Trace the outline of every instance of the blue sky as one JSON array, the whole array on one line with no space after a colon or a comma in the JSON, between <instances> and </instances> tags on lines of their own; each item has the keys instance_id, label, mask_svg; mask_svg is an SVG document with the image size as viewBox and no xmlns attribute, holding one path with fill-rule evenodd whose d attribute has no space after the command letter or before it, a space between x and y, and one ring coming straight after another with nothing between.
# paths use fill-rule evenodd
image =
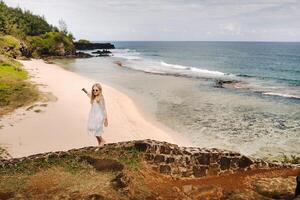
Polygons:
<instances>
[{"instance_id":1,"label":"blue sky","mask_svg":"<svg viewBox=\"0 0 300 200\"><path fill-rule=\"evenodd\" d=\"M181 40L185 41L189 40L220 41L300 41L300 0L83 0L61 0L57 1L51 0L3 0L10 6L16 7L17 6L30 10L35 14L44 15L47 20L54 25L58 24L59 19L63 19L68 24L68 29L72 32L76 39L85 38L92 40L106 41L117 40L125 40L129 41L136 40Z\"/></svg>"}]
</instances>

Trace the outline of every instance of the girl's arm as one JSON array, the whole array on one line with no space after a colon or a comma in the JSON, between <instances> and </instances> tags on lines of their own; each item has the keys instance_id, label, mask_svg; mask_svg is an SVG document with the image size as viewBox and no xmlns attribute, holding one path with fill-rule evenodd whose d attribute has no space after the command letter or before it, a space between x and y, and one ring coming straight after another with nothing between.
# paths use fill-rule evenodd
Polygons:
<instances>
[{"instance_id":1,"label":"girl's arm","mask_svg":"<svg viewBox=\"0 0 300 200\"><path fill-rule=\"evenodd\" d=\"M102 100L101 103L102 101L102 105L104 116L104 126L107 127L108 125L107 113L105 103L104 96Z\"/></svg>"},{"instance_id":2,"label":"girl's arm","mask_svg":"<svg viewBox=\"0 0 300 200\"><path fill-rule=\"evenodd\" d=\"M90 99L91 98L91 94L84 88L82 88L82 92L83 90L87 95Z\"/></svg>"},{"instance_id":3,"label":"girl's arm","mask_svg":"<svg viewBox=\"0 0 300 200\"><path fill-rule=\"evenodd\" d=\"M103 98L103 103L102 101L103 105L104 118L107 120L107 114L105 102L104 97Z\"/></svg>"}]
</instances>

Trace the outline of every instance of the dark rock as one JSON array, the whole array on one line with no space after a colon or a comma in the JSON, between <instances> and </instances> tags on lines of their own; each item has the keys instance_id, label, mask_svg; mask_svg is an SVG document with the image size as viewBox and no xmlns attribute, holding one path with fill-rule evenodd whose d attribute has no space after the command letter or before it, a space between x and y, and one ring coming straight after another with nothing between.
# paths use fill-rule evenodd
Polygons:
<instances>
[{"instance_id":1,"label":"dark rock","mask_svg":"<svg viewBox=\"0 0 300 200\"><path fill-rule=\"evenodd\" d=\"M167 164L175 162L175 158L173 157L168 157L167 156L166 161Z\"/></svg>"},{"instance_id":2,"label":"dark rock","mask_svg":"<svg viewBox=\"0 0 300 200\"><path fill-rule=\"evenodd\" d=\"M98 194L90 194L92 195L88 195L88 196L83 199L85 200L104 200L105 199L102 195Z\"/></svg>"},{"instance_id":3,"label":"dark rock","mask_svg":"<svg viewBox=\"0 0 300 200\"><path fill-rule=\"evenodd\" d=\"M154 162L159 163L166 161L165 160L165 159L164 155L156 155L154 158Z\"/></svg>"},{"instance_id":4,"label":"dark rock","mask_svg":"<svg viewBox=\"0 0 300 200\"><path fill-rule=\"evenodd\" d=\"M177 155L183 155L183 151L182 153L178 148L176 148L172 150L172 154Z\"/></svg>"},{"instance_id":5,"label":"dark rock","mask_svg":"<svg viewBox=\"0 0 300 200\"><path fill-rule=\"evenodd\" d=\"M228 170L230 167L230 162L231 162L230 158L225 157L221 157L220 162L220 166L221 170Z\"/></svg>"},{"instance_id":6,"label":"dark rock","mask_svg":"<svg viewBox=\"0 0 300 200\"><path fill-rule=\"evenodd\" d=\"M96 170L101 171L107 170L112 171L119 171L123 170L124 166L120 163L114 160L106 159L99 159L88 156L82 156L81 155L80 160L84 160L86 161L96 169Z\"/></svg>"},{"instance_id":7,"label":"dark rock","mask_svg":"<svg viewBox=\"0 0 300 200\"><path fill-rule=\"evenodd\" d=\"M246 156L242 156L240 160L239 161L238 165L240 168L244 168L249 167L252 163L253 165L253 161L247 157Z\"/></svg>"},{"instance_id":8,"label":"dark rock","mask_svg":"<svg viewBox=\"0 0 300 200\"><path fill-rule=\"evenodd\" d=\"M219 159L220 155L221 154L215 153L211 153L210 156L210 163L217 163Z\"/></svg>"},{"instance_id":9,"label":"dark rock","mask_svg":"<svg viewBox=\"0 0 300 200\"><path fill-rule=\"evenodd\" d=\"M295 196L296 197L300 196L300 176L299 174L296 178L296 183Z\"/></svg>"},{"instance_id":10,"label":"dark rock","mask_svg":"<svg viewBox=\"0 0 300 200\"><path fill-rule=\"evenodd\" d=\"M207 172L207 168L209 167L203 166L193 166L193 173L195 177L199 177L206 176Z\"/></svg>"},{"instance_id":11,"label":"dark rock","mask_svg":"<svg viewBox=\"0 0 300 200\"><path fill-rule=\"evenodd\" d=\"M120 189L124 188L128 186L130 181L129 177L127 177L123 172L119 174L112 180L112 182L113 184L116 189Z\"/></svg>"},{"instance_id":12,"label":"dark rock","mask_svg":"<svg viewBox=\"0 0 300 200\"><path fill-rule=\"evenodd\" d=\"M112 52L105 49L104 50L100 50L92 52L92 54L97 54L96 57L104 57L112 55Z\"/></svg>"},{"instance_id":13,"label":"dark rock","mask_svg":"<svg viewBox=\"0 0 300 200\"><path fill-rule=\"evenodd\" d=\"M87 53L81 52L74 52L76 53L65 55L56 56L58 55L44 55L40 57L48 64L52 64L54 63L50 60L57 59L62 59L71 58L69 59L76 58L89 58L93 57L93 56Z\"/></svg>"},{"instance_id":14,"label":"dark rock","mask_svg":"<svg viewBox=\"0 0 300 200\"><path fill-rule=\"evenodd\" d=\"M75 42L74 44L76 49L79 50L86 50L103 49L115 49L115 46L113 44L109 43L81 43Z\"/></svg>"},{"instance_id":15,"label":"dark rock","mask_svg":"<svg viewBox=\"0 0 300 200\"><path fill-rule=\"evenodd\" d=\"M151 146L149 143L143 141L137 141L137 143L136 141L134 145L135 147L138 151L146 152Z\"/></svg>"},{"instance_id":16,"label":"dark rock","mask_svg":"<svg viewBox=\"0 0 300 200\"><path fill-rule=\"evenodd\" d=\"M199 164L202 165L209 165L210 163L210 154L202 154L200 155L196 158Z\"/></svg>"},{"instance_id":17,"label":"dark rock","mask_svg":"<svg viewBox=\"0 0 300 200\"><path fill-rule=\"evenodd\" d=\"M149 153L146 153L145 156L145 160L146 160L150 161L154 159L154 155Z\"/></svg>"},{"instance_id":18,"label":"dark rock","mask_svg":"<svg viewBox=\"0 0 300 200\"><path fill-rule=\"evenodd\" d=\"M215 80L215 83L214 87L219 88L224 88L224 84L232 84L240 82L236 80L223 80L217 79L219 80Z\"/></svg>"},{"instance_id":19,"label":"dark rock","mask_svg":"<svg viewBox=\"0 0 300 200\"><path fill-rule=\"evenodd\" d=\"M190 158L191 157L185 157L185 161L186 165L189 165L191 163Z\"/></svg>"},{"instance_id":20,"label":"dark rock","mask_svg":"<svg viewBox=\"0 0 300 200\"><path fill-rule=\"evenodd\" d=\"M26 45L25 43L21 42L20 43L20 51L22 55L23 56L27 58L30 58L32 55L30 51Z\"/></svg>"},{"instance_id":21,"label":"dark rock","mask_svg":"<svg viewBox=\"0 0 300 200\"><path fill-rule=\"evenodd\" d=\"M74 56L77 58L89 58L93 56L87 53L81 52L76 52Z\"/></svg>"},{"instance_id":22,"label":"dark rock","mask_svg":"<svg viewBox=\"0 0 300 200\"><path fill-rule=\"evenodd\" d=\"M160 170L159 168L160 172L160 173L169 174L171 173L171 167L168 165L160 165Z\"/></svg>"},{"instance_id":23,"label":"dark rock","mask_svg":"<svg viewBox=\"0 0 300 200\"><path fill-rule=\"evenodd\" d=\"M160 148L160 153L163 154L170 154L171 152L171 148L170 147L166 145L162 145Z\"/></svg>"}]
</instances>

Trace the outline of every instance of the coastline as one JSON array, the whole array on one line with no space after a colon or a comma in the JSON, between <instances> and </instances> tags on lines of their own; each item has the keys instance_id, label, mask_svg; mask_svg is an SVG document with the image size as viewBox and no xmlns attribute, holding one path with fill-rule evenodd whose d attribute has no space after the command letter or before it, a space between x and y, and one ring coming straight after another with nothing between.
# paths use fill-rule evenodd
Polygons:
<instances>
[{"instance_id":1,"label":"coastline","mask_svg":"<svg viewBox=\"0 0 300 200\"><path fill-rule=\"evenodd\" d=\"M287 155L297 155L299 151L297 124L297 116L299 116L299 104L293 100L287 99L278 99L246 91L236 90L232 88L220 88L214 87L214 82L210 80L195 79L177 76L168 76L156 74L146 73L142 71L129 69L126 66L133 63L130 59L126 61L118 57L109 57L105 58L76 59L66 60L58 60L54 62L68 70L93 79L98 79L107 84L128 95L147 114L160 123L170 128L179 132L193 142L192 146L211 148L220 148L239 152L245 155L273 160L282 158L282 152ZM123 68L114 62L124 62Z\"/></svg>"},{"instance_id":2,"label":"coastline","mask_svg":"<svg viewBox=\"0 0 300 200\"><path fill-rule=\"evenodd\" d=\"M106 100L106 105L108 114L109 126L104 128L104 132L103 136L107 143L143 139L153 139L178 144L178 145L191 146L190 142L171 129L157 122L144 112L143 109L125 94L99 81L87 78L73 72L68 71L55 64L48 64L41 60L32 60L30 61L19 61L25 66L23 66L30 74L30 81L38 85L39 90L49 96L51 101L45 102L35 102L33 107L20 108L13 112L1 118L1 124L5 124L0 130L0 137L1 145L6 148L12 157L20 157L50 151L66 150L88 146L96 145L96 139L88 135L86 129L86 123L90 106L88 98L80 89L84 87L89 90L93 83L100 82L103 88L103 94Z\"/></svg>"}]
</instances>

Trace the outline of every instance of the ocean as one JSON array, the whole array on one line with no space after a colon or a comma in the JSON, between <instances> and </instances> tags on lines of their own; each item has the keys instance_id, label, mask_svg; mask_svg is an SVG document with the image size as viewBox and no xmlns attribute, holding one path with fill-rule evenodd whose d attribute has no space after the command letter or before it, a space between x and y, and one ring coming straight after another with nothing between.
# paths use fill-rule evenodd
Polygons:
<instances>
[{"instance_id":1,"label":"ocean","mask_svg":"<svg viewBox=\"0 0 300 200\"><path fill-rule=\"evenodd\" d=\"M262 158L273 158L285 155L300 155L300 43L262 42L111 42L117 47L112 51L113 57L97 57L86 59L57 60L57 62L67 69L95 79L117 88L129 95L149 113L152 117L190 139L195 146L223 148Z\"/></svg>"}]
</instances>

